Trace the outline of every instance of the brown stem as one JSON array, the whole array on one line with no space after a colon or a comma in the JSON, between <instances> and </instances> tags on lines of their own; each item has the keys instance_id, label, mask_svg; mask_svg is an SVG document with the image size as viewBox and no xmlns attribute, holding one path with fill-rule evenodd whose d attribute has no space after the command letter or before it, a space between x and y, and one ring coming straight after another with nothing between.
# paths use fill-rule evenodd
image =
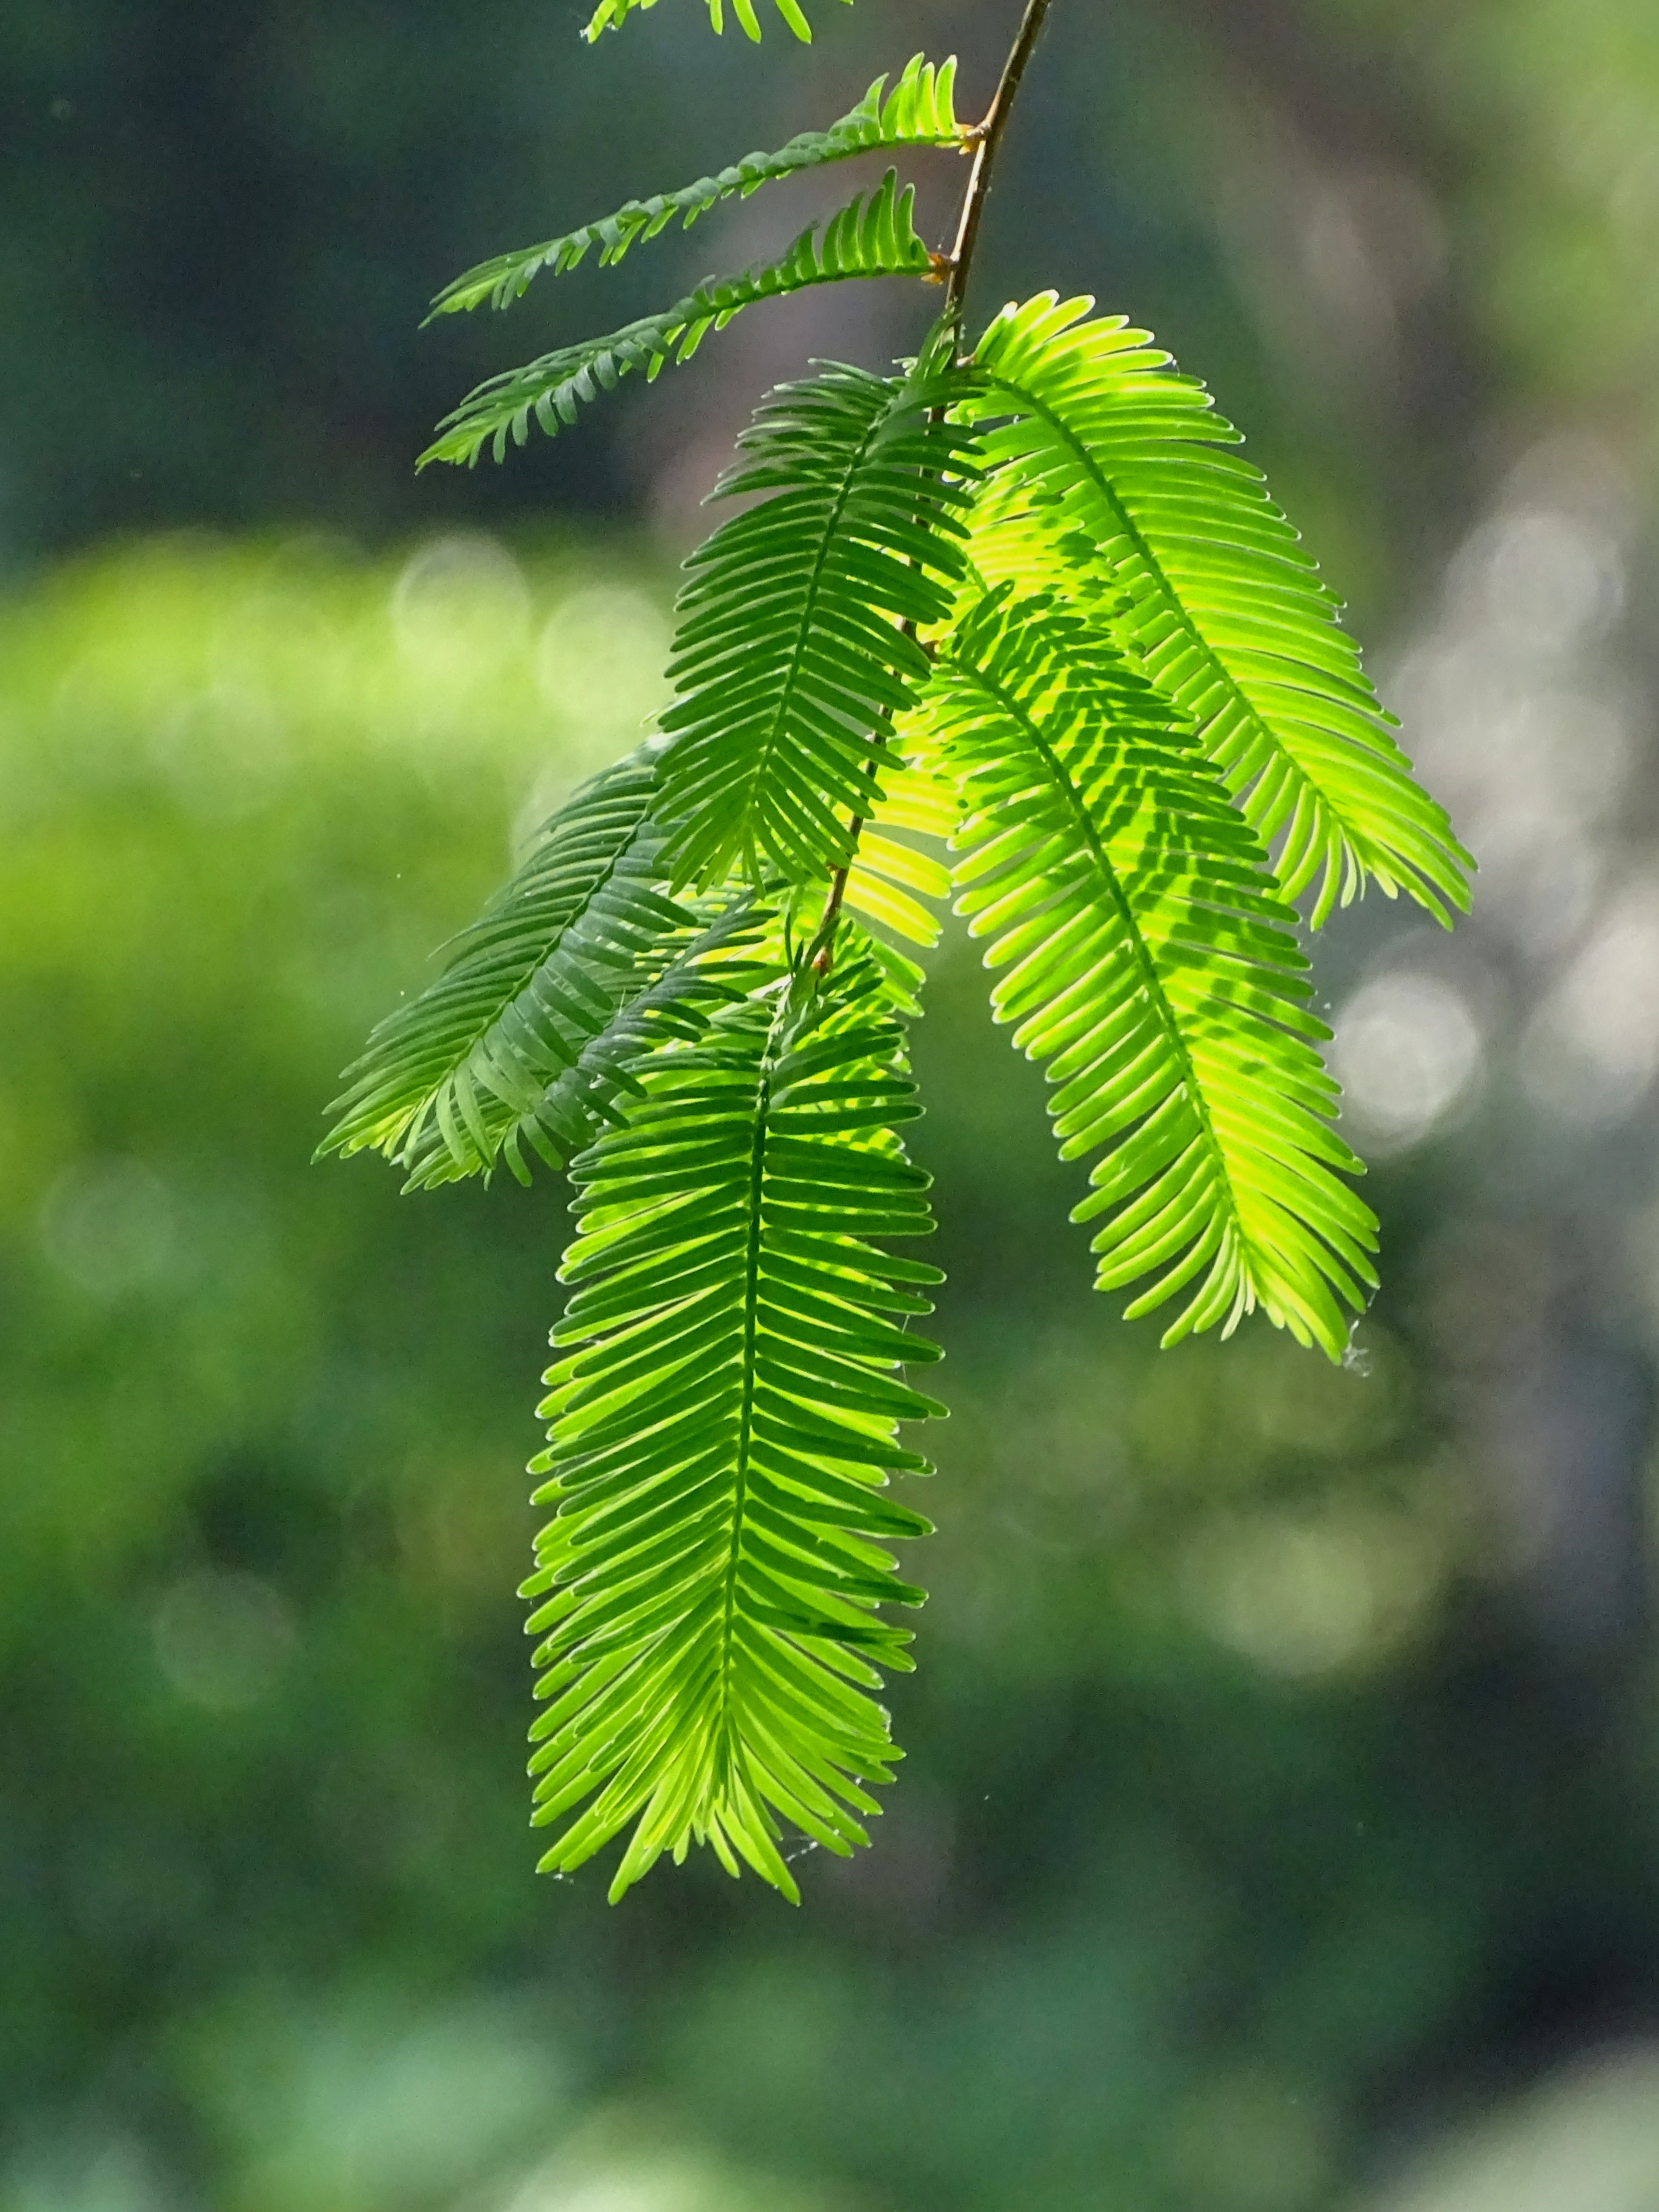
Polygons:
<instances>
[{"instance_id":1,"label":"brown stem","mask_svg":"<svg viewBox=\"0 0 1659 2212\"><path fill-rule=\"evenodd\" d=\"M969 134L975 145L973 165L964 193L954 246L947 262L949 271L944 317L959 325L992 172L1012 107L1052 0L1028 0L987 115ZM851 861L834 871L825 909L807 957L821 977L830 971L835 932L844 902ZM867 817L855 815L850 824L852 848L855 854ZM873 733L869 775L876 774L876 755L886 745L885 735ZM903 628L914 636L914 626L906 623Z\"/></svg>"},{"instance_id":2,"label":"brown stem","mask_svg":"<svg viewBox=\"0 0 1659 2212\"><path fill-rule=\"evenodd\" d=\"M1028 0L1024 15L988 111L972 135L976 142L973 167L963 198L956 241L951 256L945 315L960 318L994 165L1017 95L1052 0Z\"/></svg>"}]
</instances>

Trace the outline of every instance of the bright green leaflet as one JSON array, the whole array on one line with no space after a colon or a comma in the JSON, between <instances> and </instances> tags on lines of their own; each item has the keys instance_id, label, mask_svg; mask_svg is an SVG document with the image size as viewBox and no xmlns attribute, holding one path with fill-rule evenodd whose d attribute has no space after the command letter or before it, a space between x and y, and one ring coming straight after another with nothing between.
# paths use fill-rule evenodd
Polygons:
<instances>
[{"instance_id":1,"label":"bright green leaflet","mask_svg":"<svg viewBox=\"0 0 1659 2212\"><path fill-rule=\"evenodd\" d=\"M1020 601L1004 586L971 609L944 644L913 735L928 763L957 778L962 801L957 909L992 941L986 964L1007 970L993 993L994 1012L1056 1086L1049 1106L1065 1158L1105 1151L1074 1219L1109 1217L1095 1241L1102 1289L1158 1277L1128 1310L1132 1317L1188 1293L1164 1343L1220 1323L1228 1333L1258 1304L1278 1323L1340 1358L1348 1332L1341 1306L1362 1310L1376 1237L1372 1215L1331 1172L1360 1165L1329 1127L1337 1093L1315 1049L1330 1033L1306 1008L1305 963L1258 840L1230 805L1222 782L1108 628L1044 597Z\"/></svg>"},{"instance_id":2,"label":"bright green leaflet","mask_svg":"<svg viewBox=\"0 0 1659 2212\"><path fill-rule=\"evenodd\" d=\"M771 867L804 884L851 859L850 820L878 803L871 737L911 702L928 669L914 630L943 618L965 566L960 546L970 488L961 474L969 441L946 421L951 388L837 368L776 393L741 441L747 457L717 488L725 496L769 495L717 531L690 558L669 674L678 695L660 719L672 744L662 759L660 815L670 826L667 857L676 880L714 886L736 868L752 881Z\"/></svg>"},{"instance_id":3,"label":"bright green leaflet","mask_svg":"<svg viewBox=\"0 0 1659 2212\"><path fill-rule=\"evenodd\" d=\"M480 385L439 427L441 434L420 458L420 466L439 460L475 463L486 444L501 461L509 434L520 446L526 442L532 417L550 437L576 421L579 407L639 368L653 381L668 360L688 361L710 329L721 329L744 307L809 287L855 278L929 272L932 260L913 227L914 188L897 189L896 173L890 171L874 193L856 198L823 226L809 226L781 259L733 277L708 280L673 307L616 332L553 352Z\"/></svg>"},{"instance_id":4,"label":"bright green leaflet","mask_svg":"<svg viewBox=\"0 0 1659 2212\"><path fill-rule=\"evenodd\" d=\"M736 164L674 191L628 203L614 213L542 244L493 258L453 281L433 301L434 315L467 311L487 302L499 310L520 299L542 269L561 274L577 267L595 246L602 266L618 264L635 243L654 238L678 218L684 229L719 203L732 196L749 197L767 183L864 154L912 147L963 147L968 141L953 112L954 58L936 68L918 54L884 99L887 79L878 76L856 106L824 132L802 132L776 153L752 153Z\"/></svg>"},{"instance_id":5,"label":"bright green leaflet","mask_svg":"<svg viewBox=\"0 0 1659 2212\"><path fill-rule=\"evenodd\" d=\"M574 1163L580 1226L561 1273L577 1286L554 1341L569 1349L549 1373L550 1480L537 1496L558 1509L538 1540L532 1629L540 1636L537 1821L569 1820L541 1863L547 1871L573 1869L629 1822L635 1826L611 1893L617 1897L663 1852L707 1841L733 1870L741 1858L792 1896L795 1887L780 1850L786 1826L842 1854L867 1839L859 1816L878 1810L866 1785L889 1778L893 1748L874 1665L907 1667L908 1633L880 1620L878 1605L921 1602L884 1547L928 1525L884 1496L888 1473L923 1464L896 1443L896 1423L941 1411L898 1378L900 1366L938 1354L903 1327L936 1272L887 1253L886 1243L930 1231L925 1176L907 1164L894 1129L917 1109L879 965L854 951L821 993L785 976L714 1018L697 1047L659 1051L637 1065L644 1097L628 1123Z\"/></svg>"},{"instance_id":6,"label":"bright green leaflet","mask_svg":"<svg viewBox=\"0 0 1659 2212\"><path fill-rule=\"evenodd\" d=\"M406 1188L430 1188L507 1164L520 1182L530 1182L525 1144L556 1170L588 1145L601 1125L622 1119L622 1100L636 1091L628 1065L657 1035L696 1036L711 1009L740 994L750 970L733 957L747 936L746 901L734 895L683 905L663 894L659 833L647 814L656 782L655 757L643 752L586 784L547 825L525 864L485 914L456 939L445 974L376 1027L363 1057L345 1073L350 1087L330 1110L338 1117L319 1152L378 1151L407 1171Z\"/></svg>"},{"instance_id":7,"label":"bright green leaflet","mask_svg":"<svg viewBox=\"0 0 1659 2212\"><path fill-rule=\"evenodd\" d=\"M999 316L975 350L985 389L964 410L988 428L985 460L996 477L991 495L1000 547L985 553L994 571L1036 578L1051 562L1056 520L1069 528L1066 558L1098 561L1128 600L1134 637L1146 670L1194 726L1254 828L1279 846L1276 870L1289 898L1316 884L1315 926L1370 878L1390 895L1402 888L1443 922L1468 904L1466 870L1472 866L1442 811L1414 782L1351 639L1336 624L1340 607L1252 466L1230 451L1239 434L1213 410L1208 393L1120 318L1085 320L1091 302L1047 294Z\"/></svg>"}]
</instances>

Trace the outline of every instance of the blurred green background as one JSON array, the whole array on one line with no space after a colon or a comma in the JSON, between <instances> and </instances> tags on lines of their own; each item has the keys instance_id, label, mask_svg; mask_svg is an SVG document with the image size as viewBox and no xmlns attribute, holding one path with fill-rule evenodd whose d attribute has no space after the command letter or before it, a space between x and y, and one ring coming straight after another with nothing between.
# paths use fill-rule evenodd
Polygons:
<instances>
[{"instance_id":1,"label":"blurred green background","mask_svg":"<svg viewBox=\"0 0 1659 2212\"><path fill-rule=\"evenodd\" d=\"M1385 1231L1386 1288L1340 1371L1256 1328L1164 1356L1097 1299L1030 1074L989 1027L975 955L947 935L917 1045L950 1287L921 1671L891 1700L908 1759L871 1853L802 1865L803 1910L702 1866L661 1873L612 1912L599 1874L538 1883L522 1773L529 1672L515 1599L533 1524L523 1477L564 1214L553 1183L403 1200L384 1168L307 1165L336 1072L572 782L628 745L659 700L675 561L751 400L814 351L881 365L915 339L926 296L878 285L755 312L649 392L629 387L498 472L411 476L428 424L475 377L777 246L850 179L783 189L489 316L416 333L425 298L463 264L827 119L915 49L963 53L964 113L986 97L1015 0L820 0L818 42L711 40L694 0L670 0L587 53L574 1L13 0L0 38L0 2209L43 2212L1650 2212L1659 2202L1659 1710L1650 1525L1659 1292L1659 875L1655 433L1659 425L1659 14L1642 0L1058 0L992 205L978 306L1050 283L1142 317L1220 392L1346 593L1419 758L1482 863L1474 921L1449 941L1382 903L1335 923L1322 951L1342 1073ZM941 231L957 171L923 172L927 227Z\"/></svg>"}]
</instances>

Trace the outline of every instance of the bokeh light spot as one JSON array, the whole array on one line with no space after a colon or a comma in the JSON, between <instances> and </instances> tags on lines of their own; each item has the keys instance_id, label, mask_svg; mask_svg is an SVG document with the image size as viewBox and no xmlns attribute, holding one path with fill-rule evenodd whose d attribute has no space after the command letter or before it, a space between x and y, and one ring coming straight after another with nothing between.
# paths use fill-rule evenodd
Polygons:
<instances>
[{"instance_id":1,"label":"bokeh light spot","mask_svg":"<svg viewBox=\"0 0 1659 2212\"><path fill-rule=\"evenodd\" d=\"M50 1187L40 1214L41 1245L50 1263L80 1291L101 1301L113 1302L167 1278L181 1255L176 1203L167 1184L143 1163L131 1158L83 1160L67 1170Z\"/></svg>"},{"instance_id":2,"label":"bokeh light spot","mask_svg":"<svg viewBox=\"0 0 1659 2212\"><path fill-rule=\"evenodd\" d=\"M275 1686L296 1638L294 1621L289 1608L270 1584L251 1574L209 1571L180 1578L161 1597L153 1621L156 1659L169 1684L186 1700L211 1711L229 1711L252 1705Z\"/></svg>"},{"instance_id":3,"label":"bokeh light spot","mask_svg":"<svg viewBox=\"0 0 1659 2212\"><path fill-rule=\"evenodd\" d=\"M1345 1093L1345 1113L1355 1121L1363 1146L1378 1155L1405 1151L1429 1134L1463 1099L1479 1075L1484 1054L1481 1036L1468 1006L1455 988L1432 975L1401 970L1384 975L1363 986L1336 1018L1333 1062Z\"/></svg>"},{"instance_id":4,"label":"bokeh light spot","mask_svg":"<svg viewBox=\"0 0 1659 2212\"><path fill-rule=\"evenodd\" d=\"M483 533L458 533L436 539L418 550L404 567L392 592L392 621L399 653L424 678L459 684L489 676L526 647L531 623L531 594L523 571L509 550Z\"/></svg>"}]
</instances>

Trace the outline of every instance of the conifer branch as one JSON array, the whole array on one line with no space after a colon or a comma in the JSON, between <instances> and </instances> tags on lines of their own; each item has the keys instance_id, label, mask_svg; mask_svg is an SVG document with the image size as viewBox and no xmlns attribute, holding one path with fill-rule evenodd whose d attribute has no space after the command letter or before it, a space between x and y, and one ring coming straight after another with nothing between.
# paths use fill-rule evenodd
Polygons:
<instances>
[{"instance_id":1,"label":"conifer branch","mask_svg":"<svg viewBox=\"0 0 1659 2212\"><path fill-rule=\"evenodd\" d=\"M696 1844L795 1897L789 1838L852 1850L898 1754L874 1694L908 1656L886 1608L921 1602L887 1546L928 1529L890 1485L927 1468L897 1430L942 1411L904 1378L935 1350L911 1332L938 1273L887 1248L933 1225L901 1132L921 1110L905 1057L922 973L888 938L928 945L945 893L986 947L993 1014L1045 1073L1060 1158L1093 1163L1074 1221L1093 1223L1099 1288L1133 1291L1125 1319L1164 1310L1166 1343L1259 1313L1339 1361L1376 1282L1376 1221L1356 1194L1292 902L1310 890L1313 926L1370 883L1445 920L1468 904L1468 857L1399 747L1331 592L1206 392L1126 319L1042 290L965 339L965 304L998 153L1052 0L1022 0L1018 27L982 121L956 125L949 69L917 62L835 125L471 271L440 297L440 312L514 299L538 272L601 262L775 178L879 147L951 145L973 157L950 252L928 252L893 172L772 264L704 285L664 312L490 380L448 418L427 459L463 460L565 426L625 374L655 374L753 302L846 277L910 274L944 288L944 308L912 364L889 378L831 364L770 394L717 490L744 501L687 562L660 735L571 798L432 986L383 1023L351 1071L325 1150L380 1152L421 1188L541 1157L576 1186L581 1226L560 1273L573 1291L556 1334L535 1574L537 1821L556 1831L542 1867L562 1874L627 1831L611 1894ZM886 827L950 840L951 867L880 835ZM594 30L653 1L602 0ZM824 902L803 950L796 918ZM799 0L775 3L801 36Z\"/></svg>"}]
</instances>

